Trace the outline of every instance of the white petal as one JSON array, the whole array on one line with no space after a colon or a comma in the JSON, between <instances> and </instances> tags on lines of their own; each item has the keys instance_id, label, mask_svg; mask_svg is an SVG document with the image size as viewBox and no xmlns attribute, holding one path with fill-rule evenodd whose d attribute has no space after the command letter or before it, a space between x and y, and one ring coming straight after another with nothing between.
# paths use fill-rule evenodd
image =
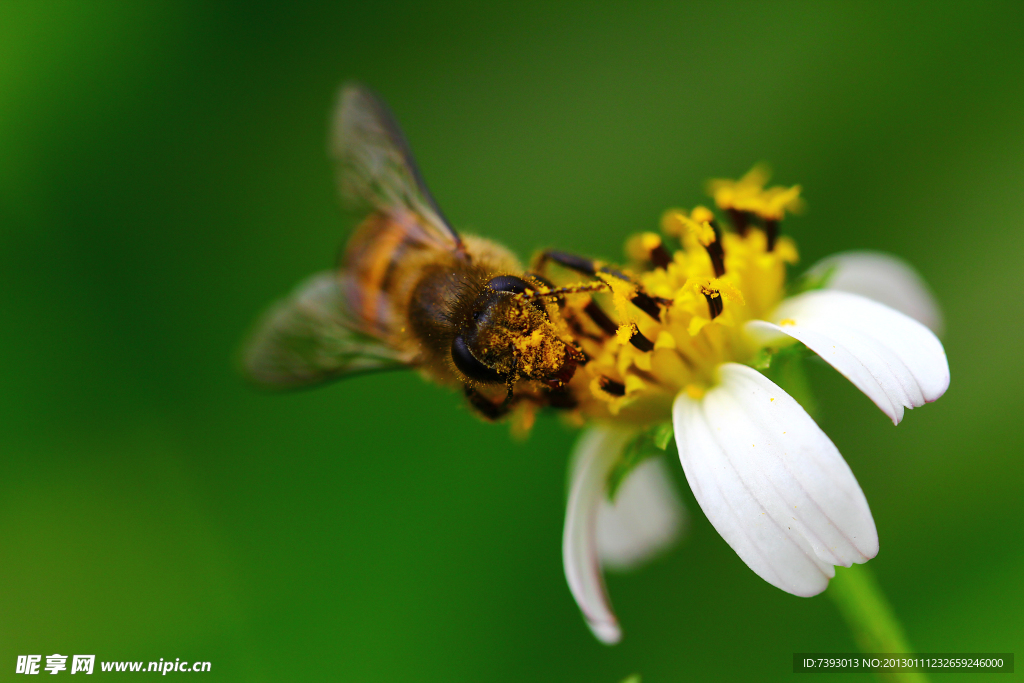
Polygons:
<instances>
[{"instance_id":1,"label":"white petal","mask_svg":"<svg viewBox=\"0 0 1024 683\"><path fill-rule=\"evenodd\" d=\"M675 542L684 526L684 509L663 458L657 457L645 460L632 471L618 489L613 504L603 495L597 518L597 544L601 564L607 568L621 571L631 569L650 559Z\"/></svg>"},{"instance_id":2,"label":"white petal","mask_svg":"<svg viewBox=\"0 0 1024 683\"><path fill-rule=\"evenodd\" d=\"M583 432L576 444L572 458L571 481L563 533L563 562L569 587L589 626L597 638L607 644L613 644L621 640L621 631L607 596L598 553L596 528L599 508L605 495L608 474L633 433L629 431L598 425Z\"/></svg>"},{"instance_id":3,"label":"white petal","mask_svg":"<svg viewBox=\"0 0 1024 683\"><path fill-rule=\"evenodd\" d=\"M845 376L897 424L902 420L905 408L914 408L936 400L947 390L950 379L948 363L941 343L931 331L920 323L888 307L860 296L839 291L820 290L809 292L784 300L770 317L773 322L751 321L746 324L747 331L761 344L776 343L782 334L802 342Z\"/></svg>"},{"instance_id":4,"label":"white petal","mask_svg":"<svg viewBox=\"0 0 1024 683\"><path fill-rule=\"evenodd\" d=\"M913 267L899 258L885 253L869 251L851 251L833 255L822 260L809 269L808 274L821 275L832 269L832 274L826 284L826 288L857 294L886 305L919 321L937 334L941 334L943 326L942 314L928 285Z\"/></svg>"},{"instance_id":5,"label":"white petal","mask_svg":"<svg viewBox=\"0 0 1024 683\"><path fill-rule=\"evenodd\" d=\"M721 383L696 400L683 391L673 404L673 420L681 463L693 493L710 522L749 567L768 582L794 595L811 596L824 591L836 565L846 566L867 561L878 552L878 540L874 522L861 489L835 446L795 400L758 372L746 366L730 363L720 366Z\"/></svg>"}]
</instances>

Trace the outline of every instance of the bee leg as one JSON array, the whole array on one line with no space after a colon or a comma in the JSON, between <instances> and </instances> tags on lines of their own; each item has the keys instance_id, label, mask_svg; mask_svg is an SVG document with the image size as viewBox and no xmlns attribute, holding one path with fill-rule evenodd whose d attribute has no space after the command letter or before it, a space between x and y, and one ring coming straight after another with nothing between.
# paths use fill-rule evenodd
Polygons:
<instances>
[{"instance_id":1,"label":"bee leg","mask_svg":"<svg viewBox=\"0 0 1024 683\"><path fill-rule=\"evenodd\" d=\"M549 261L552 261L568 269L584 274L592 276L596 275L597 269L597 265L593 260L572 254L555 250L545 250L536 257L534 264L534 269L542 272Z\"/></svg>"},{"instance_id":2,"label":"bee leg","mask_svg":"<svg viewBox=\"0 0 1024 683\"><path fill-rule=\"evenodd\" d=\"M558 410L571 410L577 408L579 404L578 399L566 385L537 393L528 391L515 395L514 400L515 405L524 401L541 408L550 408Z\"/></svg>"},{"instance_id":3,"label":"bee leg","mask_svg":"<svg viewBox=\"0 0 1024 683\"><path fill-rule=\"evenodd\" d=\"M589 258L555 250L544 250L535 260L534 268L543 272L544 267L549 261L554 262L568 269L590 276L595 276L599 273L606 274L624 281L636 284L630 277L620 271L601 264Z\"/></svg>"},{"instance_id":4,"label":"bee leg","mask_svg":"<svg viewBox=\"0 0 1024 683\"><path fill-rule=\"evenodd\" d=\"M568 388L563 386L552 390L546 394L546 404L554 409L567 410L575 409L578 405L578 401L575 396Z\"/></svg>"},{"instance_id":5,"label":"bee leg","mask_svg":"<svg viewBox=\"0 0 1024 683\"><path fill-rule=\"evenodd\" d=\"M485 419L489 421L497 421L509 413L514 405L514 400L507 398L500 404L496 404L477 391L472 387L467 384L464 388L465 395L471 406Z\"/></svg>"},{"instance_id":6,"label":"bee leg","mask_svg":"<svg viewBox=\"0 0 1024 683\"><path fill-rule=\"evenodd\" d=\"M637 287L636 293L631 302L655 320L660 321L661 309L671 305L671 300L651 296L644 291L639 284L623 273L590 259L576 255L554 250L544 250L535 261L534 268L539 271L543 271L545 265L550 261L585 275L595 276L599 273L605 274L630 283Z\"/></svg>"}]
</instances>

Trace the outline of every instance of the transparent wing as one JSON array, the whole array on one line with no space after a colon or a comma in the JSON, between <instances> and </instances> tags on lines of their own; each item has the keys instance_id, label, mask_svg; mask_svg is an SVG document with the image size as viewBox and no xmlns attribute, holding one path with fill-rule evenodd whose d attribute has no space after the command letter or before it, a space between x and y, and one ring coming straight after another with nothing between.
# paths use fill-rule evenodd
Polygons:
<instances>
[{"instance_id":1,"label":"transparent wing","mask_svg":"<svg viewBox=\"0 0 1024 683\"><path fill-rule=\"evenodd\" d=\"M448 249L461 250L462 244L458 235L450 226L423 181L404 136L384 103L365 87L350 83L342 88L335 114L331 140L331 151L337 165L338 180L342 197L350 208L381 212L425 231L428 239Z\"/></svg>"},{"instance_id":2,"label":"transparent wing","mask_svg":"<svg viewBox=\"0 0 1024 683\"><path fill-rule=\"evenodd\" d=\"M271 388L299 388L361 372L401 368L409 363L402 354L361 331L350 314L338 273L331 271L314 275L302 284L288 297L274 304L259 322L243 349L243 371L253 382Z\"/></svg>"}]
</instances>

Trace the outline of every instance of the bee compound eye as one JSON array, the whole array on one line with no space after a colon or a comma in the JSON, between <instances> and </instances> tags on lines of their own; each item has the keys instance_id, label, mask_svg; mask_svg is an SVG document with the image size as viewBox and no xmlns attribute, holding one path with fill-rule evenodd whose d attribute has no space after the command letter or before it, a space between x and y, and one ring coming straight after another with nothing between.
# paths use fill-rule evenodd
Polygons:
<instances>
[{"instance_id":1,"label":"bee compound eye","mask_svg":"<svg viewBox=\"0 0 1024 683\"><path fill-rule=\"evenodd\" d=\"M502 384L506 381L503 375L481 363L471 352L462 335L458 335L453 339L451 350L452 359L457 368L468 377L481 382Z\"/></svg>"},{"instance_id":2,"label":"bee compound eye","mask_svg":"<svg viewBox=\"0 0 1024 683\"><path fill-rule=\"evenodd\" d=\"M533 288L525 281L518 277L510 275L505 275L496 277L490 280L488 284L489 288L495 291L502 292L520 293Z\"/></svg>"},{"instance_id":3,"label":"bee compound eye","mask_svg":"<svg viewBox=\"0 0 1024 683\"><path fill-rule=\"evenodd\" d=\"M488 288L494 292L504 292L516 294L520 294L529 290L536 291L536 287L532 284L516 276L508 275L494 277L488 283ZM544 313L544 306L542 301L535 298L530 298L530 303L537 311ZM481 297L485 298L486 294Z\"/></svg>"}]
</instances>

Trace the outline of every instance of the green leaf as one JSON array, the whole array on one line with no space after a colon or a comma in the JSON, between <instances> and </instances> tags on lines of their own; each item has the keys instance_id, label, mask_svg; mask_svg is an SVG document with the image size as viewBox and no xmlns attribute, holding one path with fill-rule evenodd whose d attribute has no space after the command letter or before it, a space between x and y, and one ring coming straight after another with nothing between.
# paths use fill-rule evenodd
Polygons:
<instances>
[{"instance_id":1,"label":"green leaf","mask_svg":"<svg viewBox=\"0 0 1024 683\"><path fill-rule=\"evenodd\" d=\"M629 676L621 681L621 683L641 683L641 678L640 674L634 674Z\"/></svg>"}]
</instances>

